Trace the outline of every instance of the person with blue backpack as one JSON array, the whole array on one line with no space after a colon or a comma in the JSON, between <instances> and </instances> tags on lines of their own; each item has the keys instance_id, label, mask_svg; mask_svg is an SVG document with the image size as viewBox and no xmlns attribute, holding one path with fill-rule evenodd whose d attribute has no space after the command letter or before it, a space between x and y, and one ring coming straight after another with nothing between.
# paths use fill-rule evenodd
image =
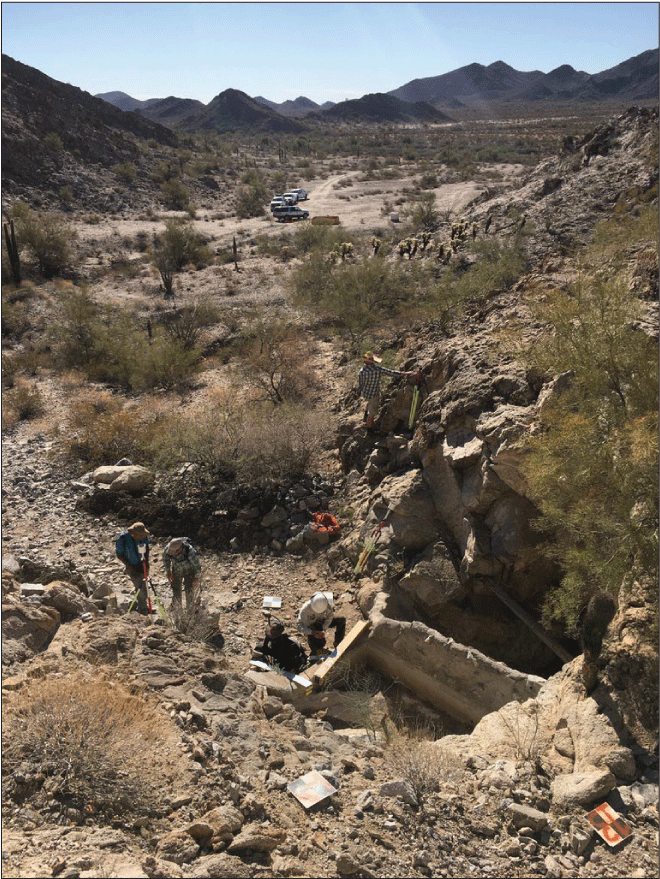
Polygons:
<instances>
[{"instance_id":1,"label":"person with blue backpack","mask_svg":"<svg viewBox=\"0 0 660 879\"><path fill-rule=\"evenodd\" d=\"M149 570L149 539L150 533L142 522L136 522L125 531L116 539L115 550L117 558L124 564L126 573L131 579L136 594L138 614L149 614L147 585Z\"/></svg>"}]
</instances>

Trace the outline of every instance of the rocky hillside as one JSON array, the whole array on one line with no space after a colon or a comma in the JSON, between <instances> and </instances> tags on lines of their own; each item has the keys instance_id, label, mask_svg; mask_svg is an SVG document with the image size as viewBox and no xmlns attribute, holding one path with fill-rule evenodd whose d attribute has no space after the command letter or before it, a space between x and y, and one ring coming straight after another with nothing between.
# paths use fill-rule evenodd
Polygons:
<instances>
[{"instance_id":1,"label":"rocky hillside","mask_svg":"<svg viewBox=\"0 0 660 879\"><path fill-rule=\"evenodd\" d=\"M150 139L163 146L175 146L179 141L170 130L132 113L125 113L112 105L73 86L59 82L3 54L2 59L2 159L3 189L5 193L19 192L22 186L38 187L43 190L71 183L72 177L96 178L115 163L136 162L140 155L139 143Z\"/></svg>"},{"instance_id":2,"label":"rocky hillside","mask_svg":"<svg viewBox=\"0 0 660 879\"><path fill-rule=\"evenodd\" d=\"M403 368L422 370L422 400L414 430L407 429L413 385L392 380L372 434L362 426L362 406L353 388L341 402L342 415L336 417L334 467L325 475L187 494L183 472L159 474L128 460L88 471L63 462L56 453L70 389L56 372L43 370L35 377L49 418L21 422L3 434L2 686L3 692L3 876L28 876L364 876L643 877L656 875L658 852L657 650L648 635L657 620L654 582L627 577L598 657L587 663L579 645L557 630L538 635L539 600L558 574L529 525L537 511L524 477L525 442L565 387L566 378L532 370L497 341L515 336L522 350L548 331L532 307L575 275L577 254L592 240L598 219L657 205L657 111L633 110L591 133L533 171L518 189L488 193L465 212L483 240L524 243L527 264L519 281L474 298L460 321L431 320L391 333L385 346ZM263 633L263 596L282 597L281 617L291 631L299 605L316 589L332 590L337 613L362 629L335 677L307 693L278 674L250 671L252 649ZM130 612L130 586L114 558L114 537L137 518L153 530L155 583L168 612L167 624ZM186 619L171 610L159 556L169 535L186 531L202 552L204 575L201 608ZM626 255L624 277L640 303L639 331L657 341L657 240L639 240ZM632 830L627 841L611 848L593 829L585 813L605 801ZM334 513L342 526L338 540L326 541L304 524L316 510ZM328 795L307 809L290 788L311 772ZM368 563L355 571L365 541L382 521L385 525ZM354 372L355 362L314 355L335 376ZM465 275L476 256L458 247L454 256Z\"/></svg>"}]
</instances>

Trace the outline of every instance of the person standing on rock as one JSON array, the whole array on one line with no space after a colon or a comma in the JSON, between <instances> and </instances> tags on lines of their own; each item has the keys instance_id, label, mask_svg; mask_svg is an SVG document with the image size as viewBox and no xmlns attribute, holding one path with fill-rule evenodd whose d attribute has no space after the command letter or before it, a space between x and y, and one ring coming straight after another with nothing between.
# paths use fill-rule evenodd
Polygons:
<instances>
[{"instance_id":1,"label":"person standing on rock","mask_svg":"<svg viewBox=\"0 0 660 879\"><path fill-rule=\"evenodd\" d=\"M198 598L198 590L201 577L201 563L197 553L187 537L178 537L169 541L163 552L163 561L167 576L172 588L173 597L172 602L182 607L182 583L185 590L187 612L192 611Z\"/></svg>"},{"instance_id":2,"label":"person standing on rock","mask_svg":"<svg viewBox=\"0 0 660 879\"><path fill-rule=\"evenodd\" d=\"M117 558L124 564L126 572L132 582L134 591L137 595L137 611L142 614L148 614L147 580L149 571L149 539L150 533L142 522L136 522L125 531L117 538L115 548Z\"/></svg>"},{"instance_id":3,"label":"person standing on rock","mask_svg":"<svg viewBox=\"0 0 660 879\"><path fill-rule=\"evenodd\" d=\"M404 372L390 369L377 365L382 362L382 358L378 357L371 351L366 351L363 356L363 365L358 374L358 380L361 396L367 400L366 425L368 431L372 429L375 416L380 408L380 383L382 375L399 376L410 376L416 374L412 372Z\"/></svg>"},{"instance_id":4,"label":"person standing on rock","mask_svg":"<svg viewBox=\"0 0 660 879\"><path fill-rule=\"evenodd\" d=\"M329 628L335 628L334 648L336 648L343 639L345 632L346 621L345 617L334 617L333 603L324 592L316 592L309 600L302 605L299 611L297 622L298 628L306 635L312 655L321 655L327 652L326 643L326 633Z\"/></svg>"}]
</instances>

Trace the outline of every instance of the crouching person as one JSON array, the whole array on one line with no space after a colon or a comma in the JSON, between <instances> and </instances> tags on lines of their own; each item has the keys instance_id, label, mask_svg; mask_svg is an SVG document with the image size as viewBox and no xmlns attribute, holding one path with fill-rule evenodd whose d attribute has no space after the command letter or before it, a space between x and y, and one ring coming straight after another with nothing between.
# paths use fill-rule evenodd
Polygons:
<instances>
[{"instance_id":1,"label":"crouching person","mask_svg":"<svg viewBox=\"0 0 660 879\"><path fill-rule=\"evenodd\" d=\"M307 637L310 650L313 655L320 655L329 652L326 643L326 631L331 628L335 629L334 647L337 647L344 637L346 622L345 617L335 617L332 603L323 592L316 592L300 609L298 616L298 627Z\"/></svg>"},{"instance_id":2,"label":"crouching person","mask_svg":"<svg viewBox=\"0 0 660 879\"><path fill-rule=\"evenodd\" d=\"M283 623L278 619L273 618L269 622L263 644L257 652L263 656L267 662L274 664L286 671L297 674L304 668L307 662L307 656L301 645L285 633Z\"/></svg>"},{"instance_id":3,"label":"crouching person","mask_svg":"<svg viewBox=\"0 0 660 879\"><path fill-rule=\"evenodd\" d=\"M201 563L195 549L187 538L174 538L166 545L163 555L163 561L167 576L172 589L172 603L182 606L182 585L184 586L186 599L186 611L192 611L199 596L199 589L201 577Z\"/></svg>"}]
</instances>

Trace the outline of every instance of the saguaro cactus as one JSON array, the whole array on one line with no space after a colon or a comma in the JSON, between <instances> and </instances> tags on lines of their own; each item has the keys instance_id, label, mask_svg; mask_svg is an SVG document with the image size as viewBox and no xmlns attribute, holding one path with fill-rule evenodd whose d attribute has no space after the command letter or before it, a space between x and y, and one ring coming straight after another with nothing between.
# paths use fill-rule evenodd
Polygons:
<instances>
[{"instance_id":1,"label":"saguaro cactus","mask_svg":"<svg viewBox=\"0 0 660 879\"><path fill-rule=\"evenodd\" d=\"M20 257L17 246L15 234L14 221L10 220L9 224L5 223L4 226L5 239L11 268L12 278L16 285L21 285L21 274Z\"/></svg>"}]
</instances>

